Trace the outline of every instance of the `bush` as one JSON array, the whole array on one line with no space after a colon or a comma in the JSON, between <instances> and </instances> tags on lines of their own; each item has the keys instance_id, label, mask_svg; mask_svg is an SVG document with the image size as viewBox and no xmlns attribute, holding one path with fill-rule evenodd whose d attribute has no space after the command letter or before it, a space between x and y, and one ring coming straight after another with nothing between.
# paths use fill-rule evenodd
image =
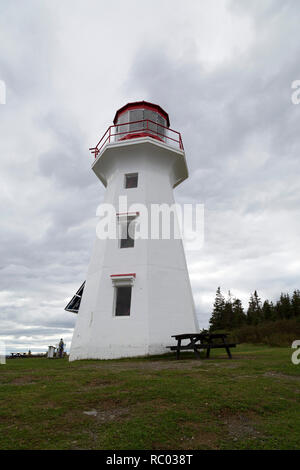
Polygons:
<instances>
[{"instance_id":1,"label":"bush","mask_svg":"<svg viewBox=\"0 0 300 470\"><path fill-rule=\"evenodd\" d=\"M300 339L300 320L298 316L297 318L288 320L286 319L270 322L266 322L256 325L247 325L231 331L227 331L230 336L230 341L233 341L237 343L248 343L265 344L271 346L290 346L295 339Z\"/></svg>"}]
</instances>

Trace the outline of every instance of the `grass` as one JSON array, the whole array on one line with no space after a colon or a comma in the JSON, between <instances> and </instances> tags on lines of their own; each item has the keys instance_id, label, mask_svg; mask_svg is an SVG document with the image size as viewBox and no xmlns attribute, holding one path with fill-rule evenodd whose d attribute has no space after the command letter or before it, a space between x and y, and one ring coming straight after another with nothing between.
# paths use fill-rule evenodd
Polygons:
<instances>
[{"instance_id":1,"label":"grass","mask_svg":"<svg viewBox=\"0 0 300 470\"><path fill-rule=\"evenodd\" d=\"M69 363L68 360L28 359L8 360L6 365L0 365L0 449L243 449L298 449L300 440L300 367L291 363L291 349L252 345L242 345L233 351L233 360L228 360L223 351L213 350L211 360L197 360L188 352L179 362L171 355L157 357L107 361L81 361ZM84 414L93 411L92 415Z\"/></svg>"}]
</instances>

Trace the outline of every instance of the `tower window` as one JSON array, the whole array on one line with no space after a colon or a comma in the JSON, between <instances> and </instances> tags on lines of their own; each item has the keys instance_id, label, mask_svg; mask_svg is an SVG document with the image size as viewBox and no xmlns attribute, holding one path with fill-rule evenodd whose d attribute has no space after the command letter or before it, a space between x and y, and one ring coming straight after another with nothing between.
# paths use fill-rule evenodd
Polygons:
<instances>
[{"instance_id":1,"label":"tower window","mask_svg":"<svg viewBox=\"0 0 300 470\"><path fill-rule=\"evenodd\" d=\"M123 286L121 287L116 287L116 293L115 312L115 316L129 316L130 314L131 298L131 293L132 287L130 286Z\"/></svg>"},{"instance_id":2,"label":"tower window","mask_svg":"<svg viewBox=\"0 0 300 470\"><path fill-rule=\"evenodd\" d=\"M136 188L138 185L138 173L134 173L132 174L126 174L125 177L125 188L127 189L132 188Z\"/></svg>"},{"instance_id":3,"label":"tower window","mask_svg":"<svg viewBox=\"0 0 300 470\"><path fill-rule=\"evenodd\" d=\"M131 217L127 216L124 220L119 220L120 228L120 248L127 248L134 247L134 243L135 221L134 222L135 217Z\"/></svg>"}]
</instances>

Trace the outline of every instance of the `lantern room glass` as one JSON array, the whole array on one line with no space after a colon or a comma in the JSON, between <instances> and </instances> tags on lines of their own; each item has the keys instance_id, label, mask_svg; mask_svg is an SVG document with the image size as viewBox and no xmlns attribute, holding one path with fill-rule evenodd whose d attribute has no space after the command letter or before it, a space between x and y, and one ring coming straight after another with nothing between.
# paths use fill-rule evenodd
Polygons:
<instances>
[{"instance_id":1,"label":"lantern room glass","mask_svg":"<svg viewBox=\"0 0 300 470\"><path fill-rule=\"evenodd\" d=\"M119 115L117 122L116 135L115 137L116 141L124 140L128 138L141 137L141 133L144 136L149 135L163 141L166 134L167 121L160 113L150 109L142 108L137 108L135 109L130 109Z\"/></svg>"}]
</instances>

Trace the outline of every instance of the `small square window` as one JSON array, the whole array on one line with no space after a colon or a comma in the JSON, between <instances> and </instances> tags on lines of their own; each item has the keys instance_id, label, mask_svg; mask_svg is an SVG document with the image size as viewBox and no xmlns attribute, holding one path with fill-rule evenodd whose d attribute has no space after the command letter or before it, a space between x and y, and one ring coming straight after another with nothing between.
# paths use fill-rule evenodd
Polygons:
<instances>
[{"instance_id":1,"label":"small square window","mask_svg":"<svg viewBox=\"0 0 300 470\"><path fill-rule=\"evenodd\" d=\"M121 287L116 287L116 293L115 312L115 316L130 316L131 296L132 287L130 286L123 286Z\"/></svg>"},{"instance_id":2,"label":"small square window","mask_svg":"<svg viewBox=\"0 0 300 470\"><path fill-rule=\"evenodd\" d=\"M138 185L138 174L136 173L134 174L126 174L125 177L125 188L127 189L132 188L136 188Z\"/></svg>"}]
</instances>

